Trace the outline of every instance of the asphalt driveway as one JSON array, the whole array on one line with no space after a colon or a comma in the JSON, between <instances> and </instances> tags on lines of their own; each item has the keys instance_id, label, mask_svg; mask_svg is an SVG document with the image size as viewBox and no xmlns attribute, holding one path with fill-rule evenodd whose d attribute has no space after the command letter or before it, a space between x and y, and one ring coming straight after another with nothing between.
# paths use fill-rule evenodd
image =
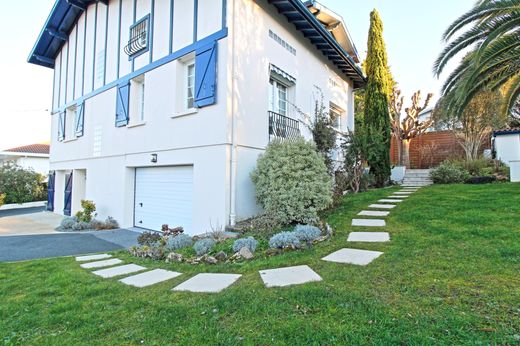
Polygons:
<instances>
[{"instance_id":1,"label":"asphalt driveway","mask_svg":"<svg viewBox=\"0 0 520 346\"><path fill-rule=\"evenodd\" d=\"M6 262L48 258L52 257L71 256L124 249L137 244L137 238L140 233L134 231L123 229L118 230L72 233L64 233L10 236L0 236L0 262Z\"/></svg>"}]
</instances>

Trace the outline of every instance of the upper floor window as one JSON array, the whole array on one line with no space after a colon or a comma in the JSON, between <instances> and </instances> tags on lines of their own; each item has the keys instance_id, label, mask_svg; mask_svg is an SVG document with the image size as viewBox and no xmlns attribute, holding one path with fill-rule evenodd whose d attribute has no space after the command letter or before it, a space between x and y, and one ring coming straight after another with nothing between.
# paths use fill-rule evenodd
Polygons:
<instances>
[{"instance_id":1,"label":"upper floor window","mask_svg":"<svg viewBox=\"0 0 520 346\"><path fill-rule=\"evenodd\" d=\"M344 112L344 111L335 105L331 103L329 109L329 114L331 121L332 119L334 129L338 131L342 131L342 119Z\"/></svg>"},{"instance_id":2,"label":"upper floor window","mask_svg":"<svg viewBox=\"0 0 520 346\"><path fill-rule=\"evenodd\" d=\"M145 76L144 74L135 78L130 81L130 112L129 121L130 125L140 124L144 123L145 119Z\"/></svg>"},{"instance_id":3,"label":"upper floor window","mask_svg":"<svg viewBox=\"0 0 520 346\"><path fill-rule=\"evenodd\" d=\"M271 78L269 82L269 110L276 113L283 115L287 115L288 111L288 87L282 83L272 78Z\"/></svg>"},{"instance_id":4,"label":"upper floor window","mask_svg":"<svg viewBox=\"0 0 520 346\"><path fill-rule=\"evenodd\" d=\"M194 108L195 92L195 65L194 61L192 61L187 64L186 65L186 109L189 110Z\"/></svg>"},{"instance_id":5,"label":"upper floor window","mask_svg":"<svg viewBox=\"0 0 520 346\"><path fill-rule=\"evenodd\" d=\"M143 53L148 50L149 36L149 27L150 29L149 20L149 15L148 15L138 21L130 27L130 32L128 44L124 48L125 53L131 58L135 57Z\"/></svg>"}]
</instances>

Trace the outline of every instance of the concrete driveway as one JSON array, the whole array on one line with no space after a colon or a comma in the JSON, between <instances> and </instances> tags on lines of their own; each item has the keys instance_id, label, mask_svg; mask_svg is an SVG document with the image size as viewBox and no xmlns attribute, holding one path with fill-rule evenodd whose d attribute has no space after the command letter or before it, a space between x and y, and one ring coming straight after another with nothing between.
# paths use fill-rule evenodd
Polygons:
<instances>
[{"instance_id":1,"label":"concrete driveway","mask_svg":"<svg viewBox=\"0 0 520 346\"><path fill-rule=\"evenodd\" d=\"M42 211L42 208L32 208L28 209L6 210L0 212L0 236L17 235L52 234L58 233L54 230L60 223L63 217L53 213Z\"/></svg>"},{"instance_id":2,"label":"concrete driveway","mask_svg":"<svg viewBox=\"0 0 520 346\"><path fill-rule=\"evenodd\" d=\"M141 232L125 229L102 231L61 233L54 230L61 222L62 216L36 209L32 210L4 211L0 212L0 262L8 262L66 256L72 256L123 249L137 244L137 238Z\"/></svg>"}]
</instances>

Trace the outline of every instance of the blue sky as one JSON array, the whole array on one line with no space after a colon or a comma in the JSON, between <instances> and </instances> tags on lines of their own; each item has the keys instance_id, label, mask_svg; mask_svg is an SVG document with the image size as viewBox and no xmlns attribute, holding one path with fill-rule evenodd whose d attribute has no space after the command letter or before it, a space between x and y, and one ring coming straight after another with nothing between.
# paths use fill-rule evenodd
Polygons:
<instances>
[{"instance_id":1,"label":"blue sky","mask_svg":"<svg viewBox=\"0 0 520 346\"><path fill-rule=\"evenodd\" d=\"M360 54L365 57L370 10L377 8L384 22L384 37L386 42L392 73L408 99L417 88L425 93L434 92L437 99L441 82L434 79L431 72L433 62L442 48L440 39L443 31L453 21L472 6L475 0L356 0L320 0L323 4L343 16ZM48 112L51 102L52 70L26 63L26 59L54 3L54 0L32 0L30 1L0 1L0 11L3 15L0 24L0 30L3 34L4 54L0 55L0 67L4 74L4 83L0 83L0 150L19 145L49 141L50 135L50 117Z\"/></svg>"}]
</instances>

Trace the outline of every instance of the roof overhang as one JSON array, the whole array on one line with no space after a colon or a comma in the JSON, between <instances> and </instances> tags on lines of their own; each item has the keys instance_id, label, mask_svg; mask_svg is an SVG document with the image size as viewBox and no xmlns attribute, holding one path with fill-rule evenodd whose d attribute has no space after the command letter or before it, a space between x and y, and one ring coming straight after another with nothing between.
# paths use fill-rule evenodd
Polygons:
<instances>
[{"instance_id":1,"label":"roof overhang","mask_svg":"<svg viewBox=\"0 0 520 346\"><path fill-rule=\"evenodd\" d=\"M506 129L504 130L498 130L493 132L493 135L494 137L502 135L511 135L520 134L520 129Z\"/></svg>"},{"instance_id":2,"label":"roof overhang","mask_svg":"<svg viewBox=\"0 0 520 346\"><path fill-rule=\"evenodd\" d=\"M44 158L49 158L49 154L42 154L23 152L18 152L0 151L0 159L16 158L25 157Z\"/></svg>"},{"instance_id":3,"label":"roof overhang","mask_svg":"<svg viewBox=\"0 0 520 346\"><path fill-rule=\"evenodd\" d=\"M319 50L347 77L353 81L354 85L354 89L361 88L366 85L366 79L363 73L354 60L345 50L319 20L315 17L301 0L267 0L271 5L275 6L279 13L285 16L290 23L291 23Z\"/></svg>"},{"instance_id":4,"label":"roof overhang","mask_svg":"<svg viewBox=\"0 0 520 346\"><path fill-rule=\"evenodd\" d=\"M109 0L56 0L56 1L32 50L28 58L28 62L50 68L54 68L55 63L55 59L64 44L68 39L70 33L78 19L90 4L100 2L107 4Z\"/></svg>"}]
</instances>

